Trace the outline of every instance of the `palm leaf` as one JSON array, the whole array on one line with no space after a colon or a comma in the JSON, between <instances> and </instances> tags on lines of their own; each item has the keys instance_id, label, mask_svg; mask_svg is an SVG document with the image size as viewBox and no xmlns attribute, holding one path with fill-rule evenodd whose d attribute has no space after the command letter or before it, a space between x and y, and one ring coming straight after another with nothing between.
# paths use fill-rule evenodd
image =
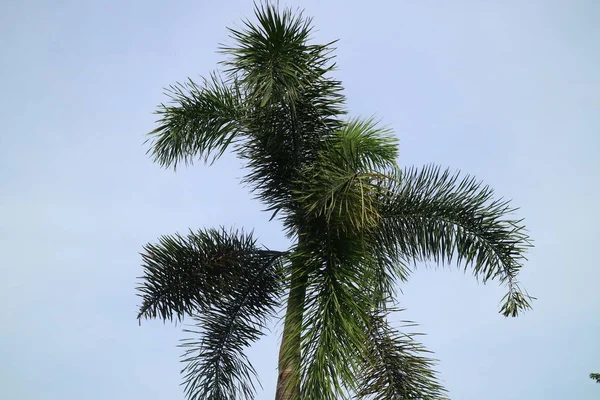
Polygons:
<instances>
[{"instance_id":1,"label":"palm leaf","mask_svg":"<svg viewBox=\"0 0 600 400\"><path fill-rule=\"evenodd\" d=\"M414 339L415 334L403 334L395 330L388 324L386 312L373 315L368 326L367 343L364 361L356 372L356 376L360 379L360 383L356 398L362 400L392 400L403 399L434 400L447 399L445 391L439 382L436 373L433 369L435 361L429 357L430 352ZM403 327L405 328L415 326L411 324Z\"/></svg>"},{"instance_id":2,"label":"palm leaf","mask_svg":"<svg viewBox=\"0 0 600 400\"><path fill-rule=\"evenodd\" d=\"M187 364L183 371L186 396L191 400L201 399L214 400L254 399L256 372L243 351L259 339L263 332L267 320L275 314L275 308L279 305L282 277L282 261L280 255L275 253L253 258L246 266L244 276L234 283L230 281L227 295L222 293L218 300L204 313L195 317L198 329L185 331L200 337L184 340L182 347L186 349L183 360Z\"/></svg>"},{"instance_id":3,"label":"palm leaf","mask_svg":"<svg viewBox=\"0 0 600 400\"><path fill-rule=\"evenodd\" d=\"M318 232L310 232L311 240L306 242L301 254L305 267L310 271L308 280L306 302L304 313L302 339L301 398L330 400L344 398L355 388L356 377L354 373L365 342L365 328L368 322L369 312L374 306L373 288L374 276L370 258L365 255L363 239L359 236L343 236L320 228Z\"/></svg>"},{"instance_id":4,"label":"palm leaf","mask_svg":"<svg viewBox=\"0 0 600 400\"><path fill-rule=\"evenodd\" d=\"M521 221L509 218L513 210L508 201L495 199L493 190L469 176L462 177L458 174L432 166L427 166L421 169L408 169L389 181L387 189L381 200L381 223L374 236L382 251L393 258L421 261L431 259L439 263L448 263L454 260L465 267L473 267L474 274L484 282L490 279L498 279L509 287L501 311L506 316L516 316L518 312L530 308L530 297L520 289L517 276L525 258L524 253L532 245Z\"/></svg>"},{"instance_id":5,"label":"palm leaf","mask_svg":"<svg viewBox=\"0 0 600 400\"><path fill-rule=\"evenodd\" d=\"M243 232L209 229L190 233L186 236L178 235L160 237L158 244L147 244L142 254L144 273L140 284L137 289L143 301L137 318L160 318L164 320L181 319L186 315L197 314L210 309L215 304L233 293L238 283L243 282L255 273L255 264L282 257L285 253L256 248L256 241L251 235Z\"/></svg>"},{"instance_id":6,"label":"palm leaf","mask_svg":"<svg viewBox=\"0 0 600 400\"><path fill-rule=\"evenodd\" d=\"M325 217L329 226L339 231L359 231L377 225L379 218L378 200L381 194L381 182L386 176L378 171L394 168L398 152L397 140L388 129L378 127L374 121L354 119L347 123L327 140L318 155L316 162L308 165L302 174L302 183L296 195L305 213L314 218Z\"/></svg>"},{"instance_id":7,"label":"palm leaf","mask_svg":"<svg viewBox=\"0 0 600 400\"><path fill-rule=\"evenodd\" d=\"M150 132L151 151L154 161L164 167L176 167L181 162L187 165L192 163L197 157L207 161L212 157L212 161L221 156L226 149L237 137L242 129L243 110L241 94L236 90L230 88L217 74L213 74L209 79L205 79L202 86L189 79L184 83L179 83L170 87L167 93L171 99L171 105L162 104L157 112L161 117L158 128Z\"/></svg>"}]
</instances>

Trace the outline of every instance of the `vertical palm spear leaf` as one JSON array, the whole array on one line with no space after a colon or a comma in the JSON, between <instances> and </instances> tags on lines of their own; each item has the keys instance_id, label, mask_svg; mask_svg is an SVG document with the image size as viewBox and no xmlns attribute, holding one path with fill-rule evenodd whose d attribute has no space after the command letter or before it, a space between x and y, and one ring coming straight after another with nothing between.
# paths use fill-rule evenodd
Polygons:
<instances>
[{"instance_id":1,"label":"vertical palm spear leaf","mask_svg":"<svg viewBox=\"0 0 600 400\"><path fill-rule=\"evenodd\" d=\"M352 119L345 123L341 83L328 76L334 68L331 44L310 44L311 24L302 14L268 5L256 7L257 25L245 20L243 29L229 31L236 45L222 47L224 70L197 84L191 79L168 90L173 103L159 107L159 127L150 134L152 158L162 166L175 168L198 159L214 161L230 147L246 164L245 181L270 212L282 219L288 236L297 243L284 252L259 247L251 234L220 229L164 237L143 249L144 275L138 289L142 300L139 318L194 319L198 328L187 331L201 338L184 341L184 382L188 399L252 399L255 391L255 372L243 351L258 339L288 293L279 369L277 400L324 400L351 397L362 399L445 399L427 351L409 335L394 330L385 318L393 308L397 283L407 280L413 263L429 260L439 263L458 262L482 280L497 279L509 288L501 312L510 317L529 307L529 297L520 289L517 276L530 242L520 221L507 217L514 211L507 202L494 199L492 190L473 179L431 166L402 171L397 167L398 145L392 133L371 120Z\"/></svg>"}]
</instances>

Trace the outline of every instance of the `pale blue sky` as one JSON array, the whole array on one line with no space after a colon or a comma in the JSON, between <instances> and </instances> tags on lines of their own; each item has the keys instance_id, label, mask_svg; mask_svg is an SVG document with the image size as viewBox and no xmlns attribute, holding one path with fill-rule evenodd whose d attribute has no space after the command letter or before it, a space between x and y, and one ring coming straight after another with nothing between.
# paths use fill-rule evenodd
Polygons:
<instances>
[{"instance_id":1,"label":"pale blue sky","mask_svg":"<svg viewBox=\"0 0 600 400\"><path fill-rule=\"evenodd\" d=\"M201 165L176 173L159 169L145 156L144 133L154 128L154 107L165 99L160 88L187 78L209 73L221 58L214 50L227 37L226 28L253 14L251 1L21 1L0 4L0 304L0 398L10 400L183 399L179 370L181 327L152 321L137 326L135 286L140 270L140 246L162 234L220 225L254 228L263 243L273 248L287 246L279 228L239 184L239 161L228 155L210 169ZM452 166L476 175L520 207L536 245L522 274L523 285L539 299L530 312L517 319L505 319L496 313L503 290L493 283L483 286L457 270L418 271L404 288L400 303L409 309L397 319L414 319L428 335L423 340L441 360L439 370L454 400L591 400L600 398L600 387L586 376L600 369L600 269L598 264L600 156L600 1L288 1L314 17L319 41L340 38L337 76L345 83L351 115L378 115L398 133L401 145L400 165L435 163ZM273 399L279 327L249 352L265 386L256 399Z\"/></svg>"}]
</instances>

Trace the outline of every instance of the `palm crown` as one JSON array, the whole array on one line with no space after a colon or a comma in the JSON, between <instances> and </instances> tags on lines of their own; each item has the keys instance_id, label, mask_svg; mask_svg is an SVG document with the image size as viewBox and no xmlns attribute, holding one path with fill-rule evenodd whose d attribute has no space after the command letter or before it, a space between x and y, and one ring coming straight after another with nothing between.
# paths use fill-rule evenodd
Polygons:
<instances>
[{"instance_id":1,"label":"palm crown","mask_svg":"<svg viewBox=\"0 0 600 400\"><path fill-rule=\"evenodd\" d=\"M446 398L427 352L411 335L398 332L387 323L387 314L395 309L395 286L408 278L414 262L458 263L483 281L496 278L508 289L500 312L511 317L530 307L529 298L519 287L517 275L530 242L520 221L509 218L513 210L506 201L494 199L493 190L474 179L433 166L400 170L396 163L398 153L396 136L370 119L346 119L341 83L330 76L334 66L332 43L318 45L310 43L311 21L300 14L268 5L255 7L256 23L245 21L242 30L229 29L236 45L220 49L226 56L221 73L214 73L200 84L190 81L170 87L171 103L160 105L158 128L150 133L151 155L164 168L193 163L197 159L213 161L230 148L247 164L246 182L272 215L283 220L285 232L295 245L280 252L258 246L252 233L218 228L160 237L157 243L146 245L142 254L144 273L138 289L143 300L138 318L182 319L189 316L197 322L199 339L185 340L184 377L186 396L191 399L253 399L256 373L243 351L261 336L267 323L287 301L279 363L278 399L429 399Z\"/></svg>"}]
</instances>

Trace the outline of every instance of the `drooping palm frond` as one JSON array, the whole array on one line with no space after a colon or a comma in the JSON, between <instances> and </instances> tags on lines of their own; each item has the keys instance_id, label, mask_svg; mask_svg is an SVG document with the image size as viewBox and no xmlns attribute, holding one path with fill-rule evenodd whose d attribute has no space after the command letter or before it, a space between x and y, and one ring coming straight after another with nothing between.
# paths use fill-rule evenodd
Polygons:
<instances>
[{"instance_id":1,"label":"drooping palm frond","mask_svg":"<svg viewBox=\"0 0 600 400\"><path fill-rule=\"evenodd\" d=\"M298 264L307 275L306 288L306 300L303 311L303 322L301 336L302 359L301 368L301 398L336 399L345 398L356 389L356 369L361 361L360 355L365 351L366 333L370 319L371 311L386 301L392 289L388 271L382 269L369 250L368 230L358 229L338 229L339 225L347 222L345 214L340 216L336 214L329 219L322 215L314 215L305 222L301 246L292 256L301 258Z\"/></svg>"},{"instance_id":2,"label":"drooping palm frond","mask_svg":"<svg viewBox=\"0 0 600 400\"><path fill-rule=\"evenodd\" d=\"M458 174L431 165L420 169L408 169L389 181L388 187L389 195L382 197L381 211L382 219L376 235L382 250L392 257L414 260L432 260L439 263L455 261L465 267L473 267L475 276L485 281L497 278L509 288L500 312L506 316L515 316L521 311L530 308L530 297L520 289L517 276L525 258L524 253L532 245L520 220L511 219L510 215L514 210L507 201L495 199L493 190L469 176L462 177Z\"/></svg>"},{"instance_id":3,"label":"drooping palm frond","mask_svg":"<svg viewBox=\"0 0 600 400\"><path fill-rule=\"evenodd\" d=\"M162 104L157 112L161 117L158 128L150 133L151 151L153 159L163 167L173 167L175 170L179 163L190 164L197 158L207 161L212 157L213 160L221 156L228 146L235 140L241 131L244 112L243 101L241 94L234 84L232 88L215 73L200 85L191 80L171 86L167 92L171 100L171 104Z\"/></svg>"},{"instance_id":4,"label":"drooping palm frond","mask_svg":"<svg viewBox=\"0 0 600 400\"><path fill-rule=\"evenodd\" d=\"M186 330L198 337L185 340L182 345L186 350L182 360L188 365L183 369L185 390L188 399L233 400L254 398L256 372L243 351L259 339L266 327L265 322L274 315L276 307L280 304L280 297L282 278L282 261L280 255L274 253L267 256L251 259L246 266L244 275L234 283L230 281L230 288L205 312L196 316L198 330Z\"/></svg>"},{"instance_id":5,"label":"drooping palm frond","mask_svg":"<svg viewBox=\"0 0 600 400\"><path fill-rule=\"evenodd\" d=\"M143 256L145 271L142 282L138 288L143 301L138 318L182 319L186 315L192 315L200 331L188 330L201 338L185 340L182 346L186 349L183 361L187 364L183 371L186 394L189 399L251 399L254 392L254 370L242 351L258 339L268 318L273 316L283 293L284 272L283 267L287 253L258 248L252 235L242 232L210 229L191 233L186 236L177 235L161 237L158 244L147 244Z\"/></svg>"},{"instance_id":6,"label":"drooping palm frond","mask_svg":"<svg viewBox=\"0 0 600 400\"><path fill-rule=\"evenodd\" d=\"M369 239L370 231L379 221L378 201L381 196L379 183L385 177L378 171L393 168L397 154L397 143L387 130L380 128L371 120L352 120L330 136L324 143L315 162L303 170L300 188L296 195L304 217L303 265L308 271L307 289L302 338L302 359L301 398L314 399L334 399L345 398L356 389L356 369L361 362L360 355L365 352L366 335L371 311L386 301L393 289L393 276L387 269L391 266L371 256Z\"/></svg>"},{"instance_id":7,"label":"drooping palm frond","mask_svg":"<svg viewBox=\"0 0 600 400\"><path fill-rule=\"evenodd\" d=\"M396 400L400 399L429 400L436 400L447 399L445 391L439 382L434 369L435 361L429 357L430 352L414 339L415 334L404 334L392 328L387 321L387 313L374 313L367 327L368 329L366 350L363 361L356 372L356 377L360 382L356 397L360 400ZM411 324L402 327L406 329L415 325Z\"/></svg>"},{"instance_id":8,"label":"drooping palm frond","mask_svg":"<svg viewBox=\"0 0 600 400\"><path fill-rule=\"evenodd\" d=\"M260 265L271 268L276 266L272 260L284 257L285 253L256 248L256 240L249 234L243 232L209 229L190 233L186 236L178 235L161 237L158 244L147 244L142 254L144 273L141 284L137 288L143 301L137 318L160 318L164 320L181 319L186 315L194 315L210 309L215 304L228 296L236 294L236 285L251 279Z\"/></svg>"},{"instance_id":9,"label":"drooping palm frond","mask_svg":"<svg viewBox=\"0 0 600 400\"><path fill-rule=\"evenodd\" d=\"M301 398L330 400L347 398L347 394L355 389L356 378L355 373L365 342L365 330L374 301L370 284L373 280L373 271L365 258L360 237L349 237L341 238L336 234L328 236L324 233L322 237L329 241L327 248L313 252L313 259L307 265L311 265L304 313L302 339Z\"/></svg>"},{"instance_id":10,"label":"drooping palm frond","mask_svg":"<svg viewBox=\"0 0 600 400\"><path fill-rule=\"evenodd\" d=\"M600 383L600 373L590 373L589 377L594 380L598 383Z\"/></svg>"}]
</instances>

